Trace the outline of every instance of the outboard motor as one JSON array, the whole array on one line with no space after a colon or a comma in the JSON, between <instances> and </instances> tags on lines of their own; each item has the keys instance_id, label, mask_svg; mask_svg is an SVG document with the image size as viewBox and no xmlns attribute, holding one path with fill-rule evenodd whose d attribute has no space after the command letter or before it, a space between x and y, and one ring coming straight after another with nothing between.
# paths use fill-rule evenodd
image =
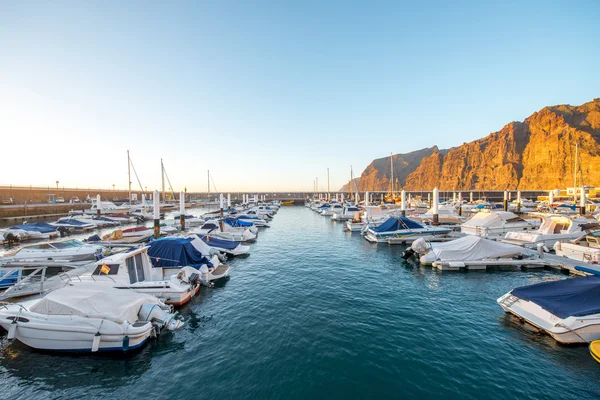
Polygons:
<instances>
[{"instance_id":1,"label":"outboard motor","mask_svg":"<svg viewBox=\"0 0 600 400\"><path fill-rule=\"evenodd\" d=\"M68 228L61 226L62 227L58 227L57 230L60 234L61 237L64 237L68 235L69 233L69 232Z\"/></svg>"},{"instance_id":2,"label":"outboard motor","mask_svg":"<svg viewBox=\"0 0 600 400\"><path fill-rule=\"evenodd\" d=\"M164 310L159 304L144 303L141 307L138 316L138 320L144 322L151 322L157 333L159 333L165 328L172 331L179 328L184 325L180 320L176 319L176 313L171 313Z\"/></svg>"},{"instance_id":3,"label":"outboard motor","mask_svg":"<svg viewBox=\"0 0 600 400\"><path fill-rule=\"evenodd\" d=\"M403 252L402 257L405 261L416 254L418 256L426 254L431 248L431 244L424 238L421 237L415 240L412 244L410 248Z\"/></svg>"}]
</instances>

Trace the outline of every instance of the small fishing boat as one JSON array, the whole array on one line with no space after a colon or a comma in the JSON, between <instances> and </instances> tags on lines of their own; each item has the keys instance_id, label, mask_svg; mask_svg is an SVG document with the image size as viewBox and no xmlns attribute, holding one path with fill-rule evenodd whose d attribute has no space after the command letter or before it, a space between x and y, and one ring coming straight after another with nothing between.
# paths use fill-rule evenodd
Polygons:
<instances>
[{"instance_id":1,"label":"small fishing boat","mask_svg":"<svg viewBox=\"0 0 600 400\"><path fill-rule=\"evenodd\" d=\"M106 285L93 284L70 286L53 291L43 297L17 303L6 303L0 306L0 326L8 331L8 340L15 339L32 348L42 350L82 352L111 351L129 351L140 347L152 337L156 337L164 330L175 330L182 326L182 322L172 313L170 308L154 297L129 291L118 290Z\"/></svg>"},{"instance_id":2,"label":"small fishing boat","mask_svg":"<svg viewBox=\"0 0 600 400\"><path fill-rule=\"evenodd\" d=\"M378 226L368 228L365 235L365 239L371 242L379 243L383 242L387 243L390 238L398 239L400 238L407 241L414 240L420 237L426 237L447 236L453 230L442 227L431 227L422 225L405 217L390 217Z\"/></svg>"},{"instance_id":3,"label":"small fishing boat","mask_svg":"<svg viewBox=\"0 0 600 400\"><path fill-rule=\"evenodd\" d=\"M294 201L281 201L280 205L281 204L283 206L292 206L294 205Z\"/></svg>"},{"instance_id":4,"label":"small fishing boat","mask_svg":"<svg viewBox=\"0 0 600 400\"><path fill-rule=\"evenodd\" d=\"M504 311L513 315L553 337L557 341L564 344L589 343L600 339L600 276L587 276L582 277L539 283L514 289L501 297L497 301Z\"/></svg>"}]
</instances>

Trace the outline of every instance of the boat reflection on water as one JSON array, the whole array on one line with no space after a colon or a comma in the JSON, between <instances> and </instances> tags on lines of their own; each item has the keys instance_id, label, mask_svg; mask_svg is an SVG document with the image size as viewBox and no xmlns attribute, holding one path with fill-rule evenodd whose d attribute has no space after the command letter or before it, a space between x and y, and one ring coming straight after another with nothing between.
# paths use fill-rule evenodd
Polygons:
<instances>
[{"instance_id":1,"label":"boat reflection on water","mask_svg":"<svg viewBox=\"0 0 600 400\"><path fill-rule=\"evenodd\" d=\"M514 342L515 347L527 346L537 356L543 356L548 361L555 365L560 366L571 375L597 376L598 370L597 363L591 358L587 352L581 350L587 346L587 344L573 344L567 345L559 343L550 336L544 333L539 329L527 323L520 321L518 317L508 313L504 313L498 317L498 324L504 328L508 333L507 340Z\"/></svg>"}]
</instances>

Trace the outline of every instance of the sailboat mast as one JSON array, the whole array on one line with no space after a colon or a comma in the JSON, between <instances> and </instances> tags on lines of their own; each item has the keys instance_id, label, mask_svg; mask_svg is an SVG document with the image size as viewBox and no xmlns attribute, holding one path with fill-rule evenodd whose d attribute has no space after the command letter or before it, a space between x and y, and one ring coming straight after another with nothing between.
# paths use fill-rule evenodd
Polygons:
<instances>
[{"instance_id":1,"label":"sailboat mast","mask_svg":"<svg viewBox=\"0 0 600 400\"><path fill-rule=\"evenodd\" d=\"M390 156L391 176L391 190L393 196L394 190L394 177L393 158L393 154L391 151Z\"/></svg>"},{"instance_id":2,"label":"sailboat mast","mask_svg":"<svg viewBox=\"0 0 600 400\"><path fill-rule=\"evenodd\" d=\"M210 170L207 170L207 201L210 201Z\"/></svg>"},{"instance_id":3,"label":"sailboat mast","mask_svg":"<svg viewBox=\"0 0 600 400\"><path fill-rule=\"evenodd\" d=\"M328 194L328 201L332 200L331 199L330 192L330 181L329 168L327 168L328 186L327 184Z\"/></svg>"},{"instance_id":4,"label":"sailboat mast","mask_svg":"<svg viewBox=\"0 0 600 400\"><path fill-rule=\"evenodd\" d=\"M162 194L163 202L167 201L166 200L165 193L165 188L164 171L163 160L161 157L161 171L162 189Z\"/></svg>"},{"instance_id":5,"label":"sailboat mast","mask_svg":"<svg viewBox=\"0 0 600 400\"><path fill-rule=\"evenodd\" d=\"M128 166L128 192L129 192L128 196L129 200L129 204L131 205L131 183L130 166L131 164L130 159L129 150L127 150Z\"/></svg>"},{"instance_id":6,"label":"sailboat mast","mask_svg":"<svg viewBox=\"0 0 600 400\"><path fill-rule=\"evenodd\" d=\"M578 153L578 145L576 142L575 153L574 173L574 189L573 187L574 193L574 202L577 203L577 173Z\"/></svg>"}]
</instances>

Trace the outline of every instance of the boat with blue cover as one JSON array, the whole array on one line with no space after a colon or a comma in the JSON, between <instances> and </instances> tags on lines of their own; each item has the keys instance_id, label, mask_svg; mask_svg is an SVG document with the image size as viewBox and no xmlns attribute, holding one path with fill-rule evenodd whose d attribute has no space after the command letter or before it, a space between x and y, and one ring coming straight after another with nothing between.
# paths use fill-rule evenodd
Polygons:
<instances>
[{"instance_id":1,"label":"boat with blue cover","mask_svg":"<svg viewBox=\"0 0 600 400\"><path fill-rule=\"evenodd\" d=\"M383 242L388 243L389 239L415 240L420 237L432 238L435 237L446 236L452 232L452 230L444 227L425 226L414 221L406 217L398 216L392 216L379 225L374 227L369 227L366 232L365 239L371 242Z\"/></svg>"},{"instance_id":2,"label":"boat with blue cover","mask_svg":"<svg viewBox=\"0 0 600 400\"><path fill-rule=\"evenodd\" d=\"M14 226L8 228L7 232L14 230L18 232L21 231L25 231L31 239L50 239L58 237L60 234L56 227L45 222L38 222L30 223L24 222L23 224Z\"/></svg>"},{"instance_id":3,"label":"boat with blue cover","mask_svg":"<svg viewBox=\"0 0 600 400\"><path fill-rule=\"evenodd\" d=\"M81 221L73 217L64 217L54 222L49 224L56 227L62 227L67 229L73 232L86 232L94 229L98 226L90 222Z\"/></svg>"},{"instance_id":4,"label":"boat with blue cover","mask_svg":"<svg viewBox=\"0 0 600 400\"><path fill-rule=\"evenodd\" d=\"M250 246L244 245L238 241L227 240L214 236L210 234L196 234L199 239L200 239L207 245L214 249L224 253L228 255L235 256L245 255L249 253Z\"/></svg>"},{"instance_id":5,"label":"boat with blue cover","mask_svg":"<svg viewBox=\"0 0 600 400\"><path fill-rule=\"evenodd\" d=\"M588 343L600 339L600 276L588 276L540 283L516 288L501 297L497 301L504 311L513 315L553 337L558 342L567 344Z\"/></svg>"},{"instance_id":6,"label":"boat with blue cover","mask_svg":"<svg viewBox=\"0 0 600 400\"><path fill-rule=\"evenodd\" d=\"M153 268L161 268L163 277L166 278L178 273L184 267L190 267L198 270L201 282L206 284L228 276L230 267L220 262L219 258L215 255L210 259L205 256L195 245L194 241L200 241L200 238L189 237L184 238L165 238L152 241L148 244L148 255L152 263Z\"/></svg>"}]
</instances>

